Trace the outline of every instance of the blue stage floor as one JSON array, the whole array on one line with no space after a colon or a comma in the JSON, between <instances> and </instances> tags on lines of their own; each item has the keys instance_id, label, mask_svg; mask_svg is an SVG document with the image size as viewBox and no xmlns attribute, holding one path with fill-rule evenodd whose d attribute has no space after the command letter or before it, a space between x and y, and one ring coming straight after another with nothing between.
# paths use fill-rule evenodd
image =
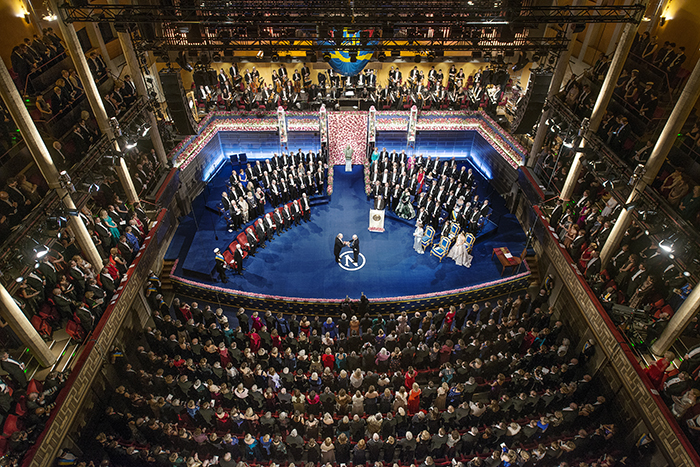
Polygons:
<instances>
[{"instance_id":1,"label":"blue stage floor","mask_svg":"<svg viewBox=\"0 0 700 467\"><path fill-rule=\"evenodd\" d=\"M197 215L198 231L190 215L180 225L166 258L180 258L174 275L201 282L203 286L209 285L247 292L286 297L336 299L359 296L361 292L373 298L396 297L446 291L481 284L500 279L501 266L491 256L493 248L507 246L513 253L522 251L526 237L514 216L507 213L502 199L484 180L480 180L479 197L488 196L494 210L492 218L498 226L497 232L477 241L473 251L474 260L470 269L458 266L446 257L442 263L428 252L422 256L413 251L413 226L387 216L384 233L368 232L369 204L365 195L362 168L356 165L351 173L344 173L344 166L335 168L334 192L330 203L312 208L311 222L293 228L268 244L266 249L258 249L256 257L245 260L243 276L228 274L230 280L225 284L182 273L184 271L211 271L214 266L213 251L215 247L226 248L238 232L227 233L224 219L204 209L205 201L219 198L230 170L227 166L210 183L205 192L195 200L193 210ZM345 270L334 261L333 250L334 237L340 232L348 239L357 233L365 260L361 269L353 271Z\"/></svg>"}]
</instances>

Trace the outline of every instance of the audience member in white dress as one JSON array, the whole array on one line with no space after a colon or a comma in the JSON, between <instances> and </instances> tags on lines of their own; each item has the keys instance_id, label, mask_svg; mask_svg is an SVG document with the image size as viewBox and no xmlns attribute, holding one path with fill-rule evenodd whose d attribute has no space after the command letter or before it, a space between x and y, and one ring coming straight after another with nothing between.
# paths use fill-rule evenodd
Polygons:
<instances>
[{"instance_id":1,"label":"audience member in white dress","mask_svg":"<svg viewBox=\"0 0 700 467\"><path fill-rule=\"evenodd\" d=\"M415 230L413 234L414 239L414 243L413 247L416 252L420 254L424 254L424 250L422 244L421 244L424 233L424 230L420 221L417 225Z\"/></svg>"},{"instance_id":2,"label":"audience member in white dress","mask_svg":"<svg viewBox=\"0 0 700 467\"><path fill-rule=\"evenodd\" d=\"M454 259L458 266L464 266L468 268L471 267L472 257L467 251L466 241L466 237L464 233L460 233L457 238L455 245L451 249L448 254L448 257Z\"/></svg>"}]
</instances>

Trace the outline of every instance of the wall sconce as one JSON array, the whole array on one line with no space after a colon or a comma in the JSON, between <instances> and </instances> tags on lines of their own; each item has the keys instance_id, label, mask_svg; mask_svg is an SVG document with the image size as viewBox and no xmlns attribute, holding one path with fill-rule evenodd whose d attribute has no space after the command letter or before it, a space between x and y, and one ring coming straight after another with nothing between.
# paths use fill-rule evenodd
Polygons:
<instances>
[{"instance_id":1,"label":"wall sconce","mask_svg":"<svg viewBox=\"0 0 700 467\"><path fill-rule=\"evenodd\" d=\"M24 19L27 24L27 25L31 24L30 14L29 13L25 13L24 15Z\"/></svg>"},{"instance_id":2,"label":"wall sconce","mask_svg":"<svg viewBox=\"0 0 700 467\"><path fill-rule=\"evenodd\" d=\"M660 25L662 28L665 24L667 20L668 19L664 16L663 15L660 19Z\"/></svg>"}]
</instances>

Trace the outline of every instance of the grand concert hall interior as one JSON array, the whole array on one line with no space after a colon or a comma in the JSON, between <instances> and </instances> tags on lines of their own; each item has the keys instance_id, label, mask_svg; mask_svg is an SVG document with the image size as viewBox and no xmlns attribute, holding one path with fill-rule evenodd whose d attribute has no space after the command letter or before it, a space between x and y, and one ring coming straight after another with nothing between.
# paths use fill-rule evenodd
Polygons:
<instances>
[{"instance_id":1,"label":"grand concert hall interior","mask_svg":"<svg viewBox=\"0 0 700 467\"><path fill-rule=\"evenodd\" d=\"M700 324L696 315L700 301L700 123L697 112L700 89L700 3L694 0L434 0L326 1L0 0L0 97L0 235L0 466L106 465L279 467L288 465L432 467L523 466L700 466Z\"/></svg>"}]
</instances>

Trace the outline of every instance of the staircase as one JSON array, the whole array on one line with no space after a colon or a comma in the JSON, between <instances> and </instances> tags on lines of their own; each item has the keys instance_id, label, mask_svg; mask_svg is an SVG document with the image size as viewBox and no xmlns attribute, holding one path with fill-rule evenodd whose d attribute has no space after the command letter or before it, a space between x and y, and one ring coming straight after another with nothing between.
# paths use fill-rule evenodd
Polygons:
<instances>
[{"instance_id":1,"label":"staircase","mask_svg":"<svg viewBox=\"0 0 700 467\"><path fill-rule=\"evenodd\" d=\"M174 288L170 279L170 273L176 260L164 260L162 269L159 277L161 282L161 290L165 293L166 291L170 291Z\"/></svg>"},{"instance_id":2,"label":"staircase","mask_svg":"<svg viewBox=\"0 0 700 467\"><path fill-rule=\"evenodd\" d=\"M81 344L71 339L69 335L62 329L54 331L51 341L47 343L49 348L56 358L56 362L51 366L46 368L42 367L27 347L19 354L12 355L12 358L25 364L25 373L28 381L32 379L43 381L51 371L57 371L61 372L71 367L75 361L81 349Z\"/></svg>"},{"instance_id":3,"label":"staircase","mask_svg":"<svg viewBox=\"0 0 700 467\"><path fill-rule=\"evenodd\" d=\"M530 286L539 286L542 281L540 274L537 256L533 249L529 248L528 249L525 260L530 269L531 273L530 282Z\"/></svg>"}]
</instances>

